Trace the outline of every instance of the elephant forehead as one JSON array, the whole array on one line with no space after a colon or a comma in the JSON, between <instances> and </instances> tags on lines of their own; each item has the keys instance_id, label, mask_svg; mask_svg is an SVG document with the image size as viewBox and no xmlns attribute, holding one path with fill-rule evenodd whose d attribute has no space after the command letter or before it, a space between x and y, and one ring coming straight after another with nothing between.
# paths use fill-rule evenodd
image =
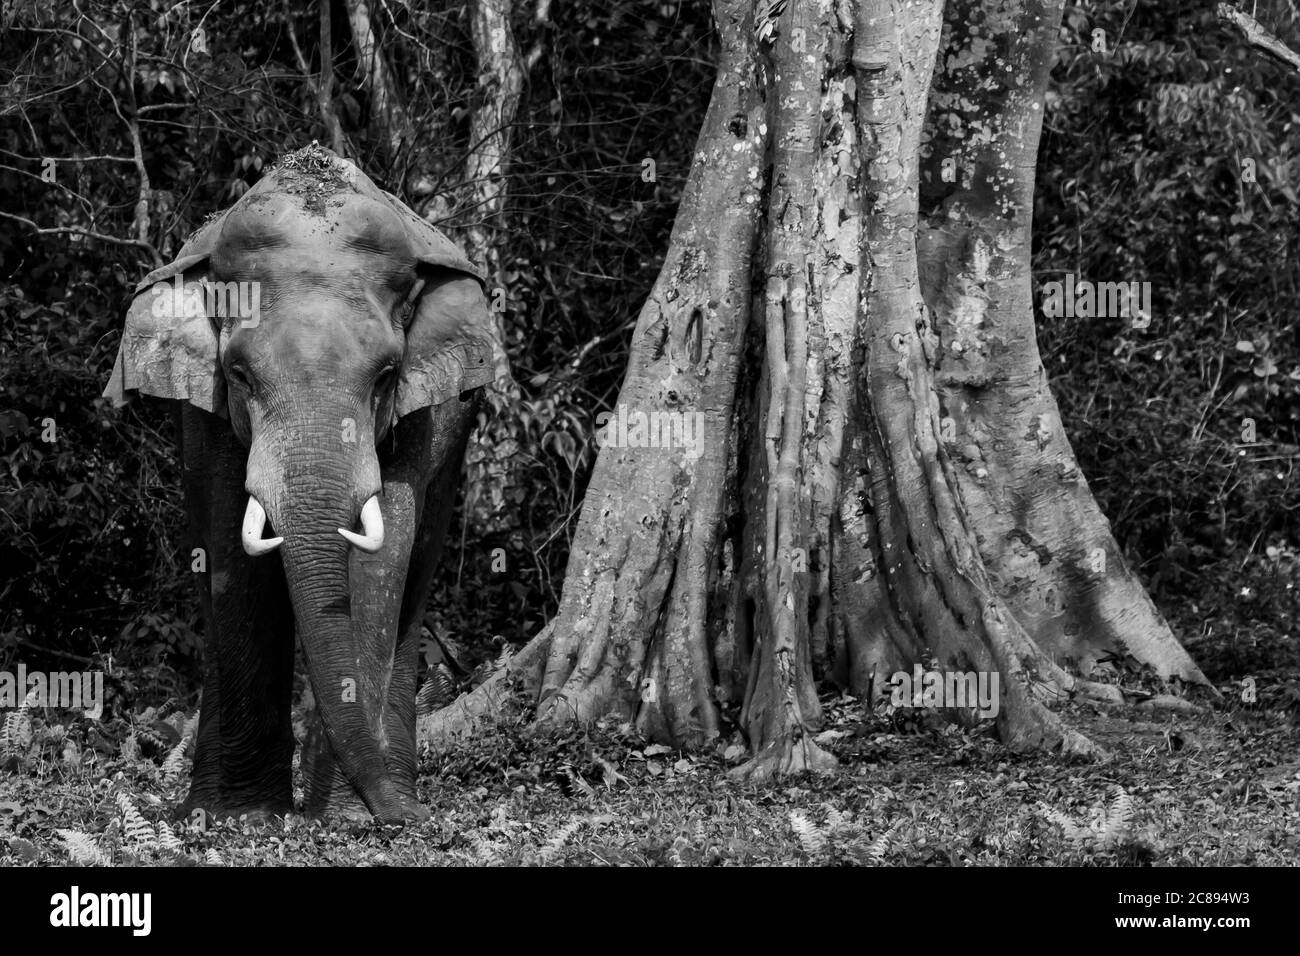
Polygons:
<instances>
[{"instance_id":1,"label":"elephant forehead","mask_svg":"<svg viewBox=\"0 0 1300 956\"><path fill-rule=\"evenodd\" d=\"M290 268L298 264L315 272L314 265L331 274L354 268L408 274L414 264L405 227L390 205L351 191L339 192L330 198L323 216L303 204L298 194L269 190L250 194L226 215L212 258L217 273L250 273L272 268Z\"/></svg>"},{"instance_id":2,"label":"elephant forehead","mask_svg":"<svg viewBox=\"0 0 1300 956\"><path fill-rule=\"evenodd\" d=\"M386 351L396 351L400 357L401 338L390 325L354 313L331 310L317 310L304 317L302 321L268 323L253 332L253 338L272 348L281 360L290 365L309 365L320 367L325 360L332 360L341 366L348 366Z\"/></svg>"},{"instance_id":3,"label":"elephant forehead","mask_svg":"<svg viewBox=\"0 0 1300 956\"><path fill-rule=\"evenodd\" d=\"M287 294L264 311L263 321L247 326L232 322L224 332L227 340L264 370L269 367L342 371L363 365L381 356L400 357L404 343L401 335L384 314L362 302L351 302L326 292L303 290L296 294Z\"/></svg>"}]
</instances>

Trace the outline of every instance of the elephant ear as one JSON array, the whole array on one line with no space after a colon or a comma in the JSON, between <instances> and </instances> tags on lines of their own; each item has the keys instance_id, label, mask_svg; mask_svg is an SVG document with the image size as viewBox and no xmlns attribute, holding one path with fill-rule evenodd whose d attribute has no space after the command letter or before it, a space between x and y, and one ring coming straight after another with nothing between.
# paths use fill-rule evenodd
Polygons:
<instances>
[{"instance_id":1,"label":"elephant ear","mask_svg":"<svg viewBox=\"0 0 1300 956\"><path fill-rule=\"evenodd\" d=\"M424 407L435 406L493 381L496 376L493 355L494 330L484 293L484 276L449 239L389 193L383 193L403 218L411 253L416 257L421 286L406 325L406 352L395 395L395 415L399 418Z\"/></svg>"},{"instance_id":2,"label":"elephant ear","mask_svg":"<svg viewBox=\"0 0 1300 956\"><path fill-rule=\"evenodd\" d=\"M178 277L181 289L194 290L194 285L207 278L208 259L219 234L224 215L202 227L186 242L173 262L150 273L137 285L127 312L123 335L112 375L103 393L116 407L126 403L130 390L161 398L185 400L211 413L226 416L225 383L218 365L218 332L204 308L185 308L191 295L173 296Z\"/></svg>"}]
</instances>

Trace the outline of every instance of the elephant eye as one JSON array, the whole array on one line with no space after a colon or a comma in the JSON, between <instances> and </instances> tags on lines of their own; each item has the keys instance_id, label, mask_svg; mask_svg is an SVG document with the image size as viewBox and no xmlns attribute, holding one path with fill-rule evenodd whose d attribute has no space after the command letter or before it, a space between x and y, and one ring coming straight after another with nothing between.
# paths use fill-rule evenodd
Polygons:
<instances>
[{"instance_id":1,"label":"elephant eye","mask_svg":"<svg viewBox=\"0 0 1300 956\"><path fill-rule=\"evenodd\" d=\"M241 365L231 365L228 371L228 376L235 384L244 389L251 391L251 383L247 372Z\"/></svg>"}]
</instances>

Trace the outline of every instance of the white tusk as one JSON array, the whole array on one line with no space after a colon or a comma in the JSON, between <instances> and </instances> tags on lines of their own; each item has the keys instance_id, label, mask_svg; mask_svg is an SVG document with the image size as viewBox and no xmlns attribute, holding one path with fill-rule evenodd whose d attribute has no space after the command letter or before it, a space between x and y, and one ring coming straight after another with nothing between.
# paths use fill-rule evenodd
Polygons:
<instances>
[{"instance_id":1,"label":"white tusk","mask_svg":"<svg viewBox=\"0 0 1300 956\"><path fill-rule=\"evenodd\" d=\"M251 494L248 499L241 535L244 550L248 555L256 557L269 553L277 549L283 541L283 537L262 538L267 516L265 510Z\"/></svg>"},{"instance_id":2,"label":"white tusk","mask_svg":"<svg viewBox=\"0 0 1300 956\"><path fill-rule=\"evenodd\" d=\"M371 554L379 552L384 540L384 528L382 516L377 496L372 496L363 505L360 515L363 533L359 534L340 528L339 533L358 549Z\"/></svg>"}]
</instances>

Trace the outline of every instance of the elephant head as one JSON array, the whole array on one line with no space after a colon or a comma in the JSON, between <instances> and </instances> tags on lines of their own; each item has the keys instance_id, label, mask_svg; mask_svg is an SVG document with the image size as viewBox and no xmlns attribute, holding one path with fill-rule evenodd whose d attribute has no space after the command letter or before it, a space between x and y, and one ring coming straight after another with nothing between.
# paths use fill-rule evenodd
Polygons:
<instances>
[{"instance_id":1,"label":"elephant head","mask_svg":"<svg viewBox=\"0 0 1300 956\"><path fill-rule=\"evenodd\" d=\"M376 815L390 815L394 799L374 732L360 708L341 702L338 690L353 676L356 660L348 596L350 548L378 551L385 537L380 507L381 477L376 445L400 418L488 383L494 378L491 330L479 273L452 243L348 162L315 145L288 156L224 213L203 226L183 247L175 261L144 278L129 307L121 348L106 395L121 405L129 391L188 402L226 420L248 451L243 548L251 556L280 552L310 677L331 746L349 780Z\"/></svg>"}]
</instances>

